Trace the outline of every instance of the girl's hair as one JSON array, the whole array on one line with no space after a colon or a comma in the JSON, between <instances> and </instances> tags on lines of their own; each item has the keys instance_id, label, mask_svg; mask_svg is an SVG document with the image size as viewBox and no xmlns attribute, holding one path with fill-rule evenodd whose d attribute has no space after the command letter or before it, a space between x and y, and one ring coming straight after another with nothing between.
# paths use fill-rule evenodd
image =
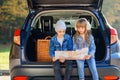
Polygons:
<instances>
[{"instance_id":1,"label":"girl's hair","mask_svg":"<svg viewBox=\"0 0 120 80\"><path fill-rule=\"evenodd\" d=\"M90 41L90 36L91 32L89 28L91 28L90 24L87 20L86 18L81 18L78 20L77 21L75 25L75 28L76 32L74 36L74 43L76 43L76 39L80 34L77 29L78 28L83 27L81 28L85 28L85 33L84 31L85 35L85 40L89 45Z\"/></svg>"}]
</instances>

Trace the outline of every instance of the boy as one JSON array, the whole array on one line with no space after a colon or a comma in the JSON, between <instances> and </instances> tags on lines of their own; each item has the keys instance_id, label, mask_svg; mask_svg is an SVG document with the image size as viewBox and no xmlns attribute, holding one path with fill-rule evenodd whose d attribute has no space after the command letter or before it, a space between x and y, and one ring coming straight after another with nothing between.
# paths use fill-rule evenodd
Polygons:
<instances>
[{"instance_id":1,"label":"boy","mask_svg":"<svg viewBox=\"0 0 120 80\"><path fill-rule=\"evenodd\" d=\"M51 38L50 43L50 55L52 59L53 63L54 70L55 76L55 80L63 80L62 77L62 75L60 69L60 63L65 63L66 67L64 80L70 80L70 76L72 72L72 61L70 60L65 60L64 56L63 58L62 56L59 60L55 58L55 51L68 51L73 50L73 42L71 37L67 34L65 34L66 30L66 26L64 22L65 21L59 20L58 20L55 27L55 30L57 34Z\"/></svg>"}]
</instances>

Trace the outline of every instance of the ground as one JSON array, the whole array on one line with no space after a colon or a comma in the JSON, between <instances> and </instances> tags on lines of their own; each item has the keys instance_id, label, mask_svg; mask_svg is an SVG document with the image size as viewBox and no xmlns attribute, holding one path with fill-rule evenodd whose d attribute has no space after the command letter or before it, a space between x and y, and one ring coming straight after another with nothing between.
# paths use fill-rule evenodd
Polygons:
<instances>
[{"instance_id":1,"label":"ground","mask_svg":"<svg viewBox=\"0 0 120 80\"><path fill-rule=\"evenodd\" d=\"M8 44L0 44L0 80L10 80L9 71L9 56L10 46L12 45ZM6 73L6 74L5 75L5 73Z\"/></svg>"},{"instance_id":2,"label":"ground","mask_svg":"<svg viewBox=\"0 0 120 80\"><path fill-rule=\"evenodd\" d=\"M10 80L10 76L0 76L0 80Z\"/></svg>"},{"instance_id":3,"label":"ground","mask_svg":"<svg viewBox=\"0 0 120 80\"><path fill-rule=\"evenodd\" d=\"M0 44L0 70L8 70L9 68L9 56L10 48L10 44Z\"/></svg>"}]
</instances>

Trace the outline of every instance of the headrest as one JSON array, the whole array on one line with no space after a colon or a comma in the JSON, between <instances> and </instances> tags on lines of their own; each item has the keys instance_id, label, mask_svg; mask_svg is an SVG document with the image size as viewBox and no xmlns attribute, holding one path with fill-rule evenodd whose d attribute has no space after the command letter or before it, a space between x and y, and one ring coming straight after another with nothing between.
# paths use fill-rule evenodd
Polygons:
<instances>
[{"instance_id":1,"label":"headrest","mask_svg":"<svg viewBox=\"0 0 120 80\"><path fill-rule=\"evenodd\" d=\"M82 15L78 18L86 18L91 24L92 18L92 17L88 15Z\"/></svg>"}]
</instances>

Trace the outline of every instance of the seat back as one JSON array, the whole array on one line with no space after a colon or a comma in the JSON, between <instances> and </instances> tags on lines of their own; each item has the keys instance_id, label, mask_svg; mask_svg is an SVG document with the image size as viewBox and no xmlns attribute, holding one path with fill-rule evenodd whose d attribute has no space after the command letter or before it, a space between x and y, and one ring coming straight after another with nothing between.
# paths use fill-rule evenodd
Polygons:
<instances>
[{"instance_id":1,"label":"seat back","mask_svg":"<svg viewBox=\"0 0 120 80\"><path fill-rule=\"evenodd\" d=\"M53 17L51 16L41 16L41 20L40 18L41 22L41 26L42 32L48 32L52 31L53 27Z\"/></svg>"}]
</instances>

